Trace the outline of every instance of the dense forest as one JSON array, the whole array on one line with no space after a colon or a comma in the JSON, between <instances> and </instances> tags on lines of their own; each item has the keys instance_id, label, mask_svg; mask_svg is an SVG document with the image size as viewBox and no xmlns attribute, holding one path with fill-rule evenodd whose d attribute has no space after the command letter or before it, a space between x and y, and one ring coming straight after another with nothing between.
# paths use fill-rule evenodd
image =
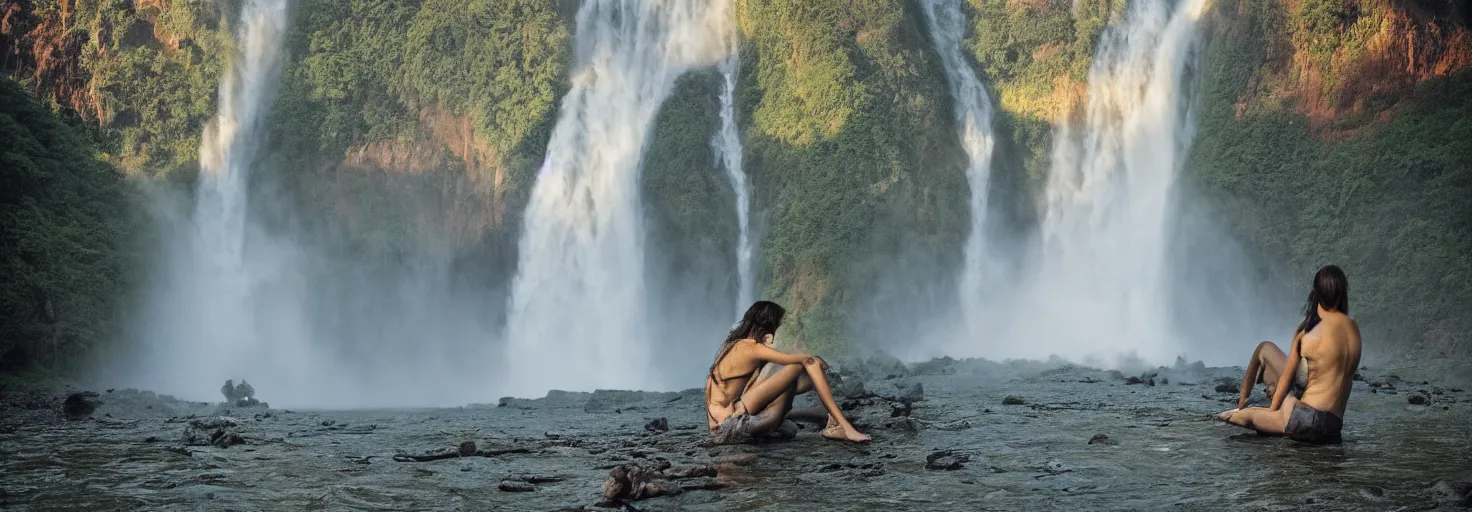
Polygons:
<instances>
[{"instance_id":1,"label":"dense forest","mask_svg":"<svg viewBox=\"0 0 1472 512\"><path fill-rule=\"evenodd\" d=\"M1472 298L1472 10L1455 0L1214 0L1205 18L1195 111L1197 130L1181 184L1199 195L1252 256L1261 273L1297 291L1315 268L1331 261L1345 267L1354 283L1354 313L1376 338L1399 348L1465 355L1472 344L1472 317L1459 309ZM465 284L503 291L514 268L520 216L544 153L567 80L577 1L569 0L303 0L295 2L279 87L253 185L283 192L267 210L370 268L429 254L449 261ZM792 309L792 338L824 354L889 333L882 302L945 303L969 225L964 165L944 74L915 1L743 0L734 3L742 50L735 104L756 214L758 291ZM4 71L0 204L0 369L65 370L86 352L116 340L115 326L149 261L148 190L187 190L197 177L201 131L214 112L220 76L230 65L237 0L102 2L94 0L0 0L0 70ZM1048 170L1054 125L1071 122L1087 97L1087 76L1101 33L1125 7L1124 0L966 0L966 50L998 104L993 196L1007 230L1026 231L1036 220L1036 196ZM712 151L721 77L711 69L684 75L657 118L642 171L653 268L676 285L731 296L735 279L710 279L714 269L730 268L735 228L730 194ZM715 300L710 309L735 310L735 304Z\"/></svg>"}]
</instances>

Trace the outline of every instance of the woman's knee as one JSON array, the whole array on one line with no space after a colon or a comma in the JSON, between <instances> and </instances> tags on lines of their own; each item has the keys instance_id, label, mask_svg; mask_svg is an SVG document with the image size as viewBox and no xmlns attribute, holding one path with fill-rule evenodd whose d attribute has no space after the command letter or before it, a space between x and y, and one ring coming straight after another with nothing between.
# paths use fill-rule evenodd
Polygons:
<instances>
[{"instance_id":1,"label":"woman's knee","mask_svg":"<svg viewBox=\"0 0 1472 512\"><path fill-rule=\"evenodd\" d=\"M1277 347L1273 342L1269 341L1263 341L1255 348L1254 353L1254 358L1259 358L1263 355L1265 350L1270 349L1268 348L1276 349Z\"/></svg>"}]
</instances>

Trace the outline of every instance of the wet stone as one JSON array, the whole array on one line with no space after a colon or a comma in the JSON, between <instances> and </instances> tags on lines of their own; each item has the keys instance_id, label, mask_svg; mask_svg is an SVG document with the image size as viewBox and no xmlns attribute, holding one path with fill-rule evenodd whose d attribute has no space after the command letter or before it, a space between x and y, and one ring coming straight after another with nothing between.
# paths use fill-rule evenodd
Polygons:
<instances>
[{"instance_id":1,"label":"wet stone","mask_svg":"<svg viewBox=\"0 0 1472 512\"><path fill-rule=\"evenodd\" d=\"M1099 444L1108 446L1117 445L1117 441L1102 433L1098 433L1091 438L1088 442L1089 445Z\"/></svg>"},{"instance_id":2,"label":"wet stone","mask_svg":"<svg viewBox=\"0 0 1472 512\"><path fill-rule=\"evenodd\" d=\"M939 450L932 453L926 457L925 469L935 471L953 471L965 468L964 463L969 461L969 456L957 454L950 450Z\"/></svg>"},{"instance_id":3,"label":"wet stone","mask_svg":"<svg viewBox=\"0 0 1472 512\"><path fill-rule=\"evenodd\" d=\"M1430 401L1428 397L1423 395L1415 394L1408 397L1408 402L1412 405L1429 405Z\"/></svg>"},{"instance_id":4,"label":"wet stone","mask_svg":"<svg viewBox=\"0 0 1472 512\"><path fill-rule=\"evenodd\" d=\"M1009 395L1003 399L1002 404L1005 405L1024 405L1027 403L1022 398L1014 395Z\"/></svg>"},{"instance_id":5,"label":"wet stone","mask_svg":"<svg viewBox=\"0 0 1472 512\"><path fill-rule=\"evenodd\" d=\"M458 447L458 452L460 456L465 457L475 455L477 451L477 444L473 441L464 441Z\"/></svg>"},{"instance_id":6,"label":"wet stone","mask_svg":"<svg viewBox=\"0 0 1472 512\"><path fill-rule=\"evenodd\" d=\"M529 483L507 480L502 480L498 486L499 490L506 492L532 492L536 490L535 486Z\"/></svg>"},{"instance_id":7,"label":"wet stone","mask_svg":"<svg viewBox=\"0 0 1472 512\"><path fill-rule=\"evenodd\" d=\"M63 414L66 419L70 421L78 421L90 417L100 403L98 393L89 391L71 393L64 401L62 407Z\"/></svg>"},{"instance_id":8,"label":"wet stone","mask_svg":"<svg viewBox=\"0 0 1472 512\"><path fill-rule=\"evenodd\" d=\"M924 400L924 390L921 383L916 382L902 390L898 396L898 400L902 402L907 403Z\"/></svg>"},{"instance_id":9,"label":"wet stone","mask_svg":"<svg viewBox=\"0 0 1472 512\"><path fill-rule=\"evenodd\" d=\"M670 429L668 420L664 417L660 417L652 420L644 426L645 430L652 432L659 433L666 432Z\"/></svg>"},{"instance_id":10,"label":"wet stone","mask_svg":"<svg viewBox=\"0 0 1472 512\"><path fill-rule=\"evenodd\" d=\"M906 417L910 416L913 406L909 403L899 403L891 404L891 417Z\"/></svg>"}]
</instances>

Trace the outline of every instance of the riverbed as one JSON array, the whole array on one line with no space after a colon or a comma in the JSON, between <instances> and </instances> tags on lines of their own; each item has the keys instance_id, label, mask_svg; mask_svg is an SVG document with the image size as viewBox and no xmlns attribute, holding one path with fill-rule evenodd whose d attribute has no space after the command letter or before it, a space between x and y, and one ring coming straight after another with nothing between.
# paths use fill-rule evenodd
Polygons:
<instances>
[{"instance_id":1,"label":"riverbed","mask_svg":"<svg viewBox=\"0 0 1472 512\"><path fill-rule=\"evenodd\" d=\"M305 411L183 402L137 390L97 390L97 407L88 418L68 422L58 413L62 395L7 399L0 428L0 508L20 510L607 510L621 508L641 510L1420 510L1464 507L1472 500L1472 394L1451 381L1401 370L1365 368L1355 384L1341 445L1313 446L1255 434L1214 420L1214 414L1234 406L1236 394L1227 388L1244 370L1183 364L1134 375L1057 363L942 360L920 364L874 361L841 365L844 408L874 442L856 445L825 440L807 426L792 440L733 446L710 445L698 389L675 393L630 392L550 393L546 398L432 409ZM709 467L716 475L670 482L683 493L635 501L607 502L601 487L617 465ZM416 463L414 456L455 453L469 440L468 455ZM210 426L221 426L233 440L211 445ZM1252 400L1265 404L1260 387Z\"/></svg>"}]
</instances>

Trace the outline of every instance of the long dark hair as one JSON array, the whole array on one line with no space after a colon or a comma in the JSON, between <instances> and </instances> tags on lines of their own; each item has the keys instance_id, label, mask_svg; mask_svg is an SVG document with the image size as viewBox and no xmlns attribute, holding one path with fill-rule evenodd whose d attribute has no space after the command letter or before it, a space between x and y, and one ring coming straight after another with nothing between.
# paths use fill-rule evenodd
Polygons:
<instances>
[{"instance_id":1,"label":"long dark hair","mask_svg":"<svg viewBox=\"0 0 1472 512\"><path fill-rule=\"evenodd\" d=\"M1333 310L1345 314L1349 314L1348 284L1346 275L1337 265L1327 265L1319 270L1316 274L1305 307L1305 317L1298 327L1298 332L1307 332L1317 325L1321 319L1318 314L1318 307L1322 306L1325 310Z\"/></svg>"},{"instance_id":2,"label":"long dark hair","mask_svg":"<svg viewBox=\"0 0 1472 512\"><path fill-rule=\"evenodd\" d=\"M731 330L718 351L710 370L710 376L714 378L716 367L735 345L739 341L745 339L753 339L761 342L766 335L775 335L785 315L785 309L774 302L768 301L758 301L748 308L740 322Z\"/></svg>"}]
</instances>

